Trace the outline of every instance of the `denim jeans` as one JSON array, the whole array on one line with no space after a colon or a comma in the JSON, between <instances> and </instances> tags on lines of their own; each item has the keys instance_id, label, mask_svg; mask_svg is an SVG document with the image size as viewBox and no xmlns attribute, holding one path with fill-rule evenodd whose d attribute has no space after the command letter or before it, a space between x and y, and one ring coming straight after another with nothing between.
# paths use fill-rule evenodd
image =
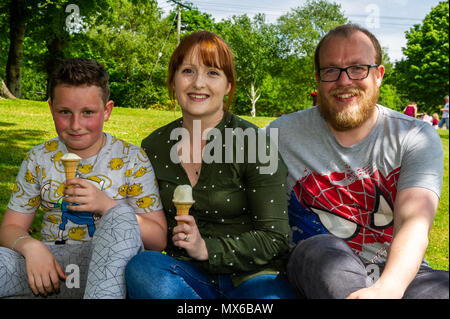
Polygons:
<instances>
[{"instance_id":1,"label":"denim jeans","mask_svg":"<svg viewBox=\"0 0 450 319\"><path fill-rule=\"evenodd\" d=\"M247 299L288 299L295 298L295 293L285 277L281 275L260 275L248 280L236 287L233 286L230 276L223 274L217 276L217 280L210 280L203 269L188 261L182 261L158 252L150 251L145 251L132 258L128 264L125 272L128 294L130 298L135 299L151 298L156 299Z\"/></svg>"},{"instance_id":2,"label":"denim jeans","mask_svg":"<svg viewBox=\"0 0 450 319\"><path fill-rule=\"evenodd\" d=\"M438 127L441 128L442 128L444 123L446 124L446 129L449 129L449 118L441 118L438 124Z\"/></svg>"},{"instance_id":3,"label":"denim jeans","mask_svg":"<svg viewBox=\"0 0 450 319\"><path fill-rule=\"evenodd\" d=\"M381 274L385 264L364 264L360 258L352 251L345 241L334 236L326 234L314 236L300 242L291 254L287 268L288 278L300 297L315 299L342 299L360 289L368 287L373 284L372 271L375 266ZM449 272L437 270L422 266L415 278L405 291L403 298L408 299L449 299Z\"/></svg>"}]
</instances>

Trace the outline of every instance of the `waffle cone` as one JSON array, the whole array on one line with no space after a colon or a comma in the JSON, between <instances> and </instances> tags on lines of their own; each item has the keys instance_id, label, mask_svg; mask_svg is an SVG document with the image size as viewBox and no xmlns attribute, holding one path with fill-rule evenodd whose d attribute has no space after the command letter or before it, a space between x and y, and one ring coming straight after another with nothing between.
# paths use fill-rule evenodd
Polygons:
<instances>
[{"instance_id":1,"label":"waffle cone","mask_svg":"<svg viewBox=\"0 0 450 319\"><path fill-rule=\"evenodd\" d=\"M177 210L177 215L188 215L191 207L194 204L194 200L193 202L175 202L175 201L173 202ZM180 225L184 223L185 222L178 222L178 225Z\"/></svg>"},{"instance_id":2,"label":"waffle cone","mask_svg":"<svg viewBox=\"0 0 450 319\"><path fill-rule=\"evenodd\" d=\"M75 178L76 174L76 170L79 162L79 160L62 160L63 165L65 169L66 180L70 179Z\"/></svg>"}]
</instances>

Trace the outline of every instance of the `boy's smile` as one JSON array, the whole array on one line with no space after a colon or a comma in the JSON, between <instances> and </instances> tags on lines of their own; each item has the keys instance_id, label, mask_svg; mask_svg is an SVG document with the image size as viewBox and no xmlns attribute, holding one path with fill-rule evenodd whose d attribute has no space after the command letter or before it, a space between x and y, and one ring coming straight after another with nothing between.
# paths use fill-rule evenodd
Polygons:
<instances>
[{"instance_id":1,"label":"boy's smile","mask_svg":"<svg viewBox=\"0 0 450 319\"><path fill-rule=\"evenodd\" d=\"M104 105L102 99L101 89L96 86L72 86L63 84L56 86L54 93L54 100L49 102L50 107L58 136L65 142L67 149L83 158L87 158L96 155L102 146L103 123L109 119L113 106L113 102L109 101Z\"/></svg>"}]
</instances>

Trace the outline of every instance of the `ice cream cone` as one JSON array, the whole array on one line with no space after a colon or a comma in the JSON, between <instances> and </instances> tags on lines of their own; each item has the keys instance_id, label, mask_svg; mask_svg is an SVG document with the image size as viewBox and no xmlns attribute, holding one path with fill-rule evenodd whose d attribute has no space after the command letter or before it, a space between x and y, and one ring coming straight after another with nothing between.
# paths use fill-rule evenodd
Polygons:
<instances>
[{"instance_id":1,"label":"ice cream cone","mask_svg":"<svg viewBox=\"0 0 450 319\"><path fill-rule=\"evenodd\" d=\"M65 169L66 180L70 179L75 178L76 174L76 170L79 162L80 162L81 158L77 155L73 153L67 153L61 157L61 161ZM66 186L67 188L71 188L73 186ZM68 205L74 205L72 203Z\"/></svg>"},{"instance_id":2,"label":"ice cream cone","mask_svg":"<svg viewBox=\"0 0 450 319\"><path fill-rule=\"evenodd\" d=\"M70 179L75 178L76 174L76 170L79 162L79 160L64 160L62 161L64 168L65 166L65 171L66 179Z\"/></svg>"},{"instance_id":3,"label":"ice cream cone","mask_svg":"<svg viewBox=\"0 0 450 319\"><path fill-rule=\"evenodd\" d=\"M180 215L188 215L191 207L194 203L196 201L188 202L181 202L173 201L174 204L177 210L177 216ZM178 221L178 225L180 225L184 223L185 222Z\"/></svg>"}]
</instances>

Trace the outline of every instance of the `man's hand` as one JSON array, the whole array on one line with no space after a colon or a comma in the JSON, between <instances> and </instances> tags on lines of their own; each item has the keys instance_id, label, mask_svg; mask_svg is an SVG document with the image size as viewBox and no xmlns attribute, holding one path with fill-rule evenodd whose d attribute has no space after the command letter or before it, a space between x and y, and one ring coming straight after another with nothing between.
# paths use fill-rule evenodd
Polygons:
<instances>
[{"instance_id":1,"label":"man's hand","mask_svg":"<svg viewBox=\"0 0 450 319\"><path fill-rule=\"evenodd\" d=\"M111 208L118 204L116 201L109 197L94 185L86 180L78 178L66 180L65 185L67 186L71 186L70 188L66 187L64 191L65 196L65 201L78 204L79 205L71 205L69 210L76 211L86 211L94 213L102 216Z\"/></svg>"},{"instance_id":2,"label":"man's hand","mask_svg":"<svg viewBox=\"0 0 450 319\"><path fill-rule=\"evenodd\" d=\"M404 296L403 295L398 289L387 289L383 287L375 285L374 283L374 285L368 288L364 288L354 292L347 297L346 299L400 299Z\"/></svg>"}]
</instances>

